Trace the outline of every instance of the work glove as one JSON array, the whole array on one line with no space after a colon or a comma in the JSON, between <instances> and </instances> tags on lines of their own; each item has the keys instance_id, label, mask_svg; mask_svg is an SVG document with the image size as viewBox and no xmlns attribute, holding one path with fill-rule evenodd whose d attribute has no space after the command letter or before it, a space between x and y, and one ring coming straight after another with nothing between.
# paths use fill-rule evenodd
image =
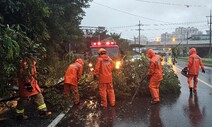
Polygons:
<instances>
[{"instance_id":1,"label":"work glove","mask_svg":"<svg viewBox=\"0 0 212 127\"><path fill-rule=\"evenodd\" d=\"M205 71L206 70L202 69L202 72L205 73Z\"/></svg>"},{"instance_id":2,"label":"work glove","mask_svg":"<svg viewBox=\"0 0 212 127\"><path fill-rule=\"evenodd\" d=\"M32 87L30 82L27 82L29 83L24 84L25 89L29 92L32 92L33 88L34 87Z\"/></svg>"},{"instance_id":3,"label":"work glove","mask_svg":"<svg viewBox=\"0 0 212 127\"><path fill-rule=\"evenodd\" d=\"M93 79L96 80L97 80L97 76L95 75L93 75Z\"/></svg>"}]
</instances>

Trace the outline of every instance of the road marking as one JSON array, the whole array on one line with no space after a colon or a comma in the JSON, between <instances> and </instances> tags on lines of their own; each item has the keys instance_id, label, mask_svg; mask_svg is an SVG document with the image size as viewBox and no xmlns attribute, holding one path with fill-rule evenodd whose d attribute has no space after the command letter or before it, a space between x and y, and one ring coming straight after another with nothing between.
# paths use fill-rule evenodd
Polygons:
<instances>
[{"instance_id":1,"label":"road marking","mask_svg":"<svg viewBox=\"0 0 212 127\"><path fill-rule=\"evenodd\" d=\"M205 85L211 88L212 88L212 85L209 84L199 78L197 79ZM181 71L183 68L182 68L178 66L179 67L175 66L177 69Z\"/></svg>"},{"instance_id":2,"label":"road marking","mask_svg":"<svg viewBox=\"0 0 212 127\"><path fill-rule=\"evenodd\" d=\"M55 127L61 120L65 115L65 113L60 113L47 127Z\"/></svg>"},{"instance_id":3,"label":"road marking","mask_svg":"<svg viewBox=\"0 0 212 127\"><path fill-rule=\"evenodd\" d=\"M211 88L212 88L212 85L209 84L198 78L198 80L205 84L207 86Z\"/></svg>"},{"instance_id":4,"label":"road marking","mask_svg":"<svg viewBox=\"0 0 212 127\"><path fill-rule=\"evenodd\" d=\"M61 120L70 109L72 106L73 108L73 104L69 109L68 107L68 110L64 112L61 112L50 124L46 127L55 127Z\"/></svg>"}]
</instances>

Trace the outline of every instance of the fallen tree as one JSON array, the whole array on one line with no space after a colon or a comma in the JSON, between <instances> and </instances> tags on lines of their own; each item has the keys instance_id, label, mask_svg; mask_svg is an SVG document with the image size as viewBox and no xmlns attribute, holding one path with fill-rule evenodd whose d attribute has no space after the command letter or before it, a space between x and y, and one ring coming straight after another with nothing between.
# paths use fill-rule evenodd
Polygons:
<instances>
[{"instance_id":1,"label":"fallen tree","mask_svg":"<svg viewBox=\"0 0 212 127\"><path fill-rule=\"evenodd\" d=\"M148 61L146 58L142 58L142 60L137 60L133 62L131 61L127 61L125 62L120 70L114 70L113 75L113 82L116 98L121 100L122 99L131 99L137 89L136 97L145 96L149 96L150 94L148 86L149 81L146 79L142 79L146 76L148 69ZM66 102L63 93L63 83L62 81L58 83L57 84L44 87L44 91L45 101L49 104L54 107L55 110L63 110L67 108L67 105L70 105L70 102ZM163 64L163 79L161 82L160 89L160 93L163 94L179 94L180 92L180 87L178 77L176 73L174 71L172 65L167 64ZM98 81L97 80L93 80L93 76L92 73L87 71L88 72L84 72L84 75L80 78L79 83L79 90L81 98L94 97L99 97L98 85Z\"/></svg>"}]
</instances>

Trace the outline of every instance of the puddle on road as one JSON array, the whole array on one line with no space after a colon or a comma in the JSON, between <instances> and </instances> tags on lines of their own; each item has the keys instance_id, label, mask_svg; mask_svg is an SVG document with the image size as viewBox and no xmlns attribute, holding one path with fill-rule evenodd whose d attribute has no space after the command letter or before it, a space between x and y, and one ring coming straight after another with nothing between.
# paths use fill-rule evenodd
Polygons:
<instances>
[{"instance_id":1,"label":"puddle on road","mask_svg":"<svg viewBox=\"0 0 212 127\"><path fill-rule=\"evenodd\" d=\"M78 106L73 107L65 117L65 119L61 121L60 122L57 126L58 127L106 127L121 126L119 127L126 126L149 126L147 125L154 126L163 126L162 119L161 121L160 114L160 110L161 106L166 105L171 105L175 102L176 102L177 97L171 97L171 96L165 99L162 99L162 103L157 105L151 105L150 102L150 98L148 97L136 98L132 104L129 103L131 102L125 101L117 101L116 107L109 107L106 109L101 109L98 102L96 98L88 99Z\"/></svg>"}]
</instances>

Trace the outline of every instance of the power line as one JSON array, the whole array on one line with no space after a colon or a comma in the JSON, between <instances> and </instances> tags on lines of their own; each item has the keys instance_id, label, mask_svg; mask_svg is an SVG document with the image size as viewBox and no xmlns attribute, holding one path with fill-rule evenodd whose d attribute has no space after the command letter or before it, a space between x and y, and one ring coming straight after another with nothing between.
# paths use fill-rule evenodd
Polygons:
<instances>
[{"instance_id":1,"label":"power line","mask_svg":"<svg viewBox=\"0 0 212 127\"><path fill-rule=\"evenodd\" d=\"M191 22L180 22L176 23L164 24L141 24L139 25L146 27L144 26L149 26L147 27L152 26L167 26L182 25L189 25L193 24L206 23L207 25L207 21L195 21ZM115 29L118 28L126 28L138 26L138 24L136 25L124 26L110 27L108 27L113 29L114 27Z\"/></svg>"},{"instance_id":2,"label":"power line","mask_svg":"<svg viewBox=\"0 0 212 127\"><path fill-rule=\"evenodd\" d=\"M137 25L131 25L127 26L121 26L109 27L110 29L123 28L124 28L137 27Z\"/></svg>"},{"instance_id":3,"label":"power line","mask_svg":"<svg viewBox=\"0 0 212 127\"><path fill-rule=\"evenodd\" d=\"M158 20L145 17L138 15L130 13L126 11L121 10L114 8L113 8L109 6L105 5L95 2L92 3L94 3L101 6L114 10L119 12L133 16L142 18L147 20L161 22L165 23L169 23L169 22Z\"/></svg>"},{"instance_id":4,"label":"power line","mask_svg":"<svg viewBox=\"0 0 212 127\"><path fill-rule=\"evenodd\" d=\"M146 3L157 4L165 5L172 6L178 6L191 7L212 7L212 6L208 5L199 5L185 4L181 4L173 3L159 2L156 1L152 2L154 1L141 0L137 0L137 1Z\"/></svg>"},{"instance_id":5,"label":"power line","mask_svg":"<svg viewBox=\"0 0 212 127\"><path fill-rule=\"evenodd\" d=\"M158 30L165 30L176 29L176 27L164 28L165 27L161 28L151 28L153 29L148 28L144 28L141 30L145 31ZM205 30L208 26L205 24L206 25L197 26L193 26L191 27L200 28L205 28ZM113 30L114 28L111 29L110 26L108 29L106 26L106 29L111 30ZM132 31L136 29L130 29ZM118 27L116 28L120 28L122 27ZM141 24L140 26L142 26ZM182 27L181 25L180 27ZM129 30L128 28L127 30ZM137 26L138 26L138 25L137 24ZM124 27L123 26L123 28L124 28ZM125 26L125 28L126 28L126 27Z\"/></svg>"},{"instance_id":6,"label":"power line","mask_svg":"<svg viewBox=\"0 0 212 127\"><path fill-rule=\"evenodd\" d=\"M133 16L138 17L144 18L144 19L153 21L162 22L166 24L154 24L154 26L158 26L171 25L177 25L188 24L192 24L199 23L208 22L206 21L196 21L188 22L174 23L163 21L149 18L134 14L130 13L126 11L121 10L114 8L113 8L109 6L98 3L96 2L92 2L94 3L101 6L114 10L119 12ZM143 26L150 26L150 24L140 24ZM132 27L130 26L122 26L125 27Z\"/></svg>"}]
</instances>

